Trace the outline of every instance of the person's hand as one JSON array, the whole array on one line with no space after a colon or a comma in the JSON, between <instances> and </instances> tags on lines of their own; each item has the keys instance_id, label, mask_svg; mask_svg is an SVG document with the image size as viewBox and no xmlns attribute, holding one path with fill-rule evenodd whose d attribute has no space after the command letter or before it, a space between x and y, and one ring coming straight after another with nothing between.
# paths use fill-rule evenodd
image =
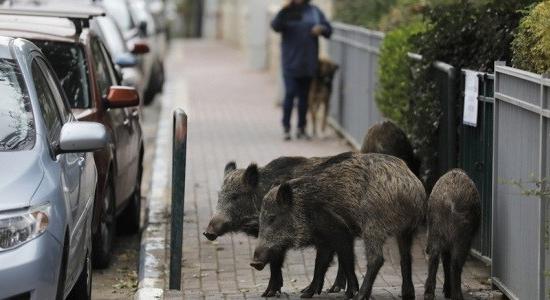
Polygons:
<instances>
[{"instance_id":1,"label":"person's hand","mask_svg":"<svg viewBox=\"0 0 550 300\"><path fill-rule=\"evenodd\" d=\"M322 25L315 25L312 29L311 31L314 36L319 36L325 31L325 27Z\"/></svg>"}]
</instances>

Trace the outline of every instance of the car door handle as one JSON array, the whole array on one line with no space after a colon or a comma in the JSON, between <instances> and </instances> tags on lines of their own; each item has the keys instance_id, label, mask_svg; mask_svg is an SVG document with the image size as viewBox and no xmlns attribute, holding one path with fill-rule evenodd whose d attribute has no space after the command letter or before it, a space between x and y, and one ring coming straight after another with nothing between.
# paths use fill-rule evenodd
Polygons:
<instances>
[{"instance_id":1,"label":"car door handle","mask_svg":"<svg viewBox=\"0 0 550 300\"><path fill-rule=\"evenodd\" d=\"M130 120L129 118L125 118L123 122L123 125L129 127L130 127Z\"/></svg>"},{"instance_id":2,"label":"car door handle","mask_svg":"<svg viewBox=\"0 0 550 300\"><path fill-rule=\"evenodd\" d=\"M139 111L138 109L134 109L131 113L131 116L135 118L139 118Z\"/></svg>"},{"instance_id":3,"label":"car door handle","mask_svg":"<svg viewBox=\"0 0 550 300\"><path fill-rule=\"evenodd\" d=\"M82 168L84 168L86 161L86 157L84 156L82 156L78 158L78 162L77 162L79 167Z\"/></svg>"}]
</instances>

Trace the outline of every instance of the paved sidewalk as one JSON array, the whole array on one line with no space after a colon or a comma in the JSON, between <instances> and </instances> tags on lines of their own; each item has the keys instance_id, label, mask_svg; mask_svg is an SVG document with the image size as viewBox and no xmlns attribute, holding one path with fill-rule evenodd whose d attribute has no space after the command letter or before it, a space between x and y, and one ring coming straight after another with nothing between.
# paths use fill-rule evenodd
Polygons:
<instances>
[{"instance_id":1,"label":"paved sidewalk","mask_svg":"<svg viewBox=\"0 0 550 300\"><path fill-rule=\"evenodd\" d=\"M172 100L174 106L185 107L189 116L188 161L185 210L182 294L172 294L172 298L199 299L257 299L265 289L269 278L268 268L261 272L252 269L249 264L256 241L242 234L227 235L214 242L208 241L201 235L214 211L225 165L229 160L235 160L240 168L254 162L263 165L277 157L285 155L318 156L331 155L350 150L349 146L334 134L307 142L303 141L283 142L280 123L280 109L275 106L277 91L273 80L267 74L249 70L239 51L215 42L194 41L173 44L171 60L167 65L169 82L176 82L177 88L186 87L189 101L176 98ZM314 250L290 251L284 269L284 285L282 298L299 298L299 290L309 284L313 272ZM386 262L375 284L374 299L399 299L401 281L398 252L394 241L389 241L385 248ZM464 288L473 292L487 290L488 269L478 262L469 261L464 276ZM422 295L427 268L422 246L423 234L414 245L414 281L418 296ZM361 243L357 242L356 250L358 279L361 283L366 265ZM335 276L336 267L331 267L327 276L326 288L330 287ZM318 298L343 299L343 294L332 295L323 294ZM439 279L438 286L443 285Z\"/></svg>"}]
</instances>

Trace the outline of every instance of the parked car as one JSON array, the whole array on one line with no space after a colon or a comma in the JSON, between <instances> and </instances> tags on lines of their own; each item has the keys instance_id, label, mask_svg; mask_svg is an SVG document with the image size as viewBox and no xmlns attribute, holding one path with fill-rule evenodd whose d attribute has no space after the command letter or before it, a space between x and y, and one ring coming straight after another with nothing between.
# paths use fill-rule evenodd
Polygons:
<instances>
[{"instance_id":1,"label":"parked car","mask_svg":"<svg viewBox=\"0 0 550 300\"><path fill-rule=\"evenodd\" d=\"M93 204L96 191L97 173L93 155L89 152L106 147L108 138L105 127L99 123L78 122L71 111L64 93L55 73L39 49L28 41L0 36L0 96L2 104L0 108L0 166L0 248L0 299L63 299L68 296L75 299L91 299L91 265ZM116 97L111 96L107 101L118 104Z\"/></svg>"},{"instance_id":2,"label":"parked car","mask_svg":"<svg viewBox=\"0 0 550 300\"><path fill-rule=\"evenodd\" d=\"M117 66L122 76L122 85L135 87L140 96L140 99L144 99L145 85L143 73L138 65L138 57L147 53L150 51L148 44L143 41L134 41L131 45L131 49L129 49L120 29L114 19L109 16L94 18L91 24L93 31L98 33L107 48L113 59L113 63Z\"/></svg>"},{"instance_id":3,"label":"parked car","mask_svg":"<svg viewBox=\"0 0 550 300\"><path fill-rule=\"evenodd\" d=\"M150 47L151 52L140 57L139 63L144 75L144 79L146 83L144 104L149 104L153 102L155 95L161 92L163 87L165 78L164 69L164 58L166 50L166 37L165 28L158 23L150 11L146 2L141 0L104 0L100 2L106 10L108 14L116 21L121 29L126 40L130 45L138 41L145 40Z\"/></svg>"},{"instance_id":4,"label":"parked car","mask_svg":"<svg viewBox=\"0 0 550 300\"><path fill-rule=\"evenodd\" d=\"M15 6L6 10L7 15L0 16L0 34L29 39L39 47L50 61L61 82L73 112L79 120L94 121L104 124L111 137L108 147L104 150L95 153L95 159L98 171L98 181L92 229L93 233L93 258L94 266L103 268L109 265L118 216L121 229L130 232L135 232L139 229L141 204L141 182L143 151L142 131L139 119L139 97L135 88L119 86L120 77L115 69L109 53L96 32L88 27L91 19L104 15L104 11L100 7L82 4L61 3L63 4L47 4L36 6ZM119 101L115 105L107 100L114 95L124 97L127 101Z\"/></svg>"}]
</instances>

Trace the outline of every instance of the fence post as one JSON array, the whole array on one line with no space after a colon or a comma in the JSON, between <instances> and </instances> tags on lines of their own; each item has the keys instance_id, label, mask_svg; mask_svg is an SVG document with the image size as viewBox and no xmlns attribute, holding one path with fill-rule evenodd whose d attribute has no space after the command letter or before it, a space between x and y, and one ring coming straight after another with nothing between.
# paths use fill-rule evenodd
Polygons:
<instances>
[{"instance_id":1,"label":"fence post","mask_svg":"<svg viewBox=\"0 0 550 300\"><path fill-rule=\"evenodd\" d=\"M178 109L174 112L173 119L173 149L172 172L172 191L171 214L171 226L170 255L170 266L169 289L174 290L181 290L181 271L182 257L183 235L184 202L185 194L185 182L187 139L187 115L182 109Z\"/></svg>"}]
</instances>

